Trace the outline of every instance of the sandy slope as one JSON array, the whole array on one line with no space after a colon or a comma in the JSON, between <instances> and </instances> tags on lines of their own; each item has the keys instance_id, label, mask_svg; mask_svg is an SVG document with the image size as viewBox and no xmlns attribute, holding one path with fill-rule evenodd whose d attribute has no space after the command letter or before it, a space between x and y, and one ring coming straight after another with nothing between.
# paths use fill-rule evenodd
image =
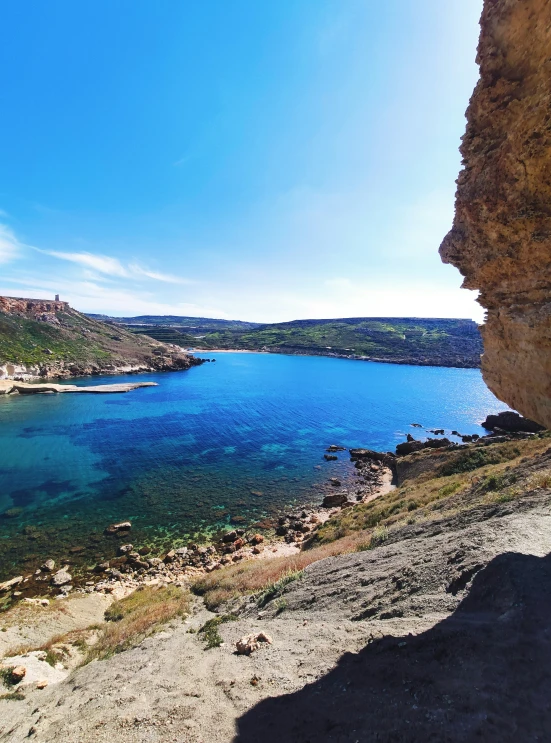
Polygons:
<instances>
[{"instance_id":1,"label":"sandy slope","mask_svg":"<svg viewBox=\"0 0 551 743\"><path fill-rule=\"evenodd\" d=\"M547 622L551 605L551 534L550 491L538 491L518 502L482 507L450 519L407 528L392 536L393 542L370 551L323 560L309 567L302 578L286 588L286 609L277 615L270 603L259 615L258 607L247 599L240 608L240 620L220 626L226 645L205 652L201 636L187 630L199 627L210 614L200 607L194 617L150 638L133 650L77 670L67 679L44 690L31 690L24 701L0 701L0 741L142 742L214 743L266 741L306 743L310 741L494 741L545 740L551 733L548 711L551 688L551 649ZM233 655L234 643L242 635L263 629L275 640L249 657Z\"/></svg>"}]
</instances>

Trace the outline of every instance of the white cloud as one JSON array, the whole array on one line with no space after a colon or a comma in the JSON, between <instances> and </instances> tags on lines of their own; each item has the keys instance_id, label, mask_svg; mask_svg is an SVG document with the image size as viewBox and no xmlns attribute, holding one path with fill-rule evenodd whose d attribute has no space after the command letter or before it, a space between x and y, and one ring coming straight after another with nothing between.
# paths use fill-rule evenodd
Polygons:
<instances>
[{"instance_id":1,"label":"white cloud","mask_svg":"<svg viewBox=\"0 0 551 743\"><path fill-rule=\"evenodd\" d=\"M195 283L192 280L147 269L136 264L132 264L128 267L132 273L140 276L144 276L162 282L176 284L190 284Z\"/></svg>"},{"instance_id":2,"label":"white cloud","mask_svg":"<svg viewBox=\"0 0 551 743\"><path fill-rule=\"evenodd\" d=\"M85 269L83 277L90 277L90 269L106 276L128 279L148 278L160 282L182 285L196 283L191 280L181 277L152 270L135 263L124 265L119 259L109 256L84 252L68 252L52 250L42 250L36 249L40 252L56 258L80 265ZM104 280L101 276L97 280Z\"/></svg>"},{"instance_id":3,"label":"white cloud","mask_svg":"<svg viewBox=\"0 0 551 743\"><path fill-rule=\"evenodd\" d=\"M110 314L121 316L127 316L148 314L161 315L183 315L199 317L228 318L227 313L218 307L207 303L158 301L154 294L142 291L134 291L124 287L107 285L90 280L77 281L59 276L44 276L40 279L32 276L9 279L4 277L4 281L15 284L9 288L0 287L0 295L36 297L52 297L57 293L74 308L83 312Z\"/></svg>"},{"instance_id":4,"label":"white cloud","mask_svg":"<svg viewBox=\"0 0 551 743\"><path fill-rule=\"evenodd\" d=\"M19 242L14 232L5 224L0 224L0 263L6 263L17 257L23 247L23 244Z\"/></svg>"},{"instance_id":5,"label":"white cloud","mask_svg":"<svg viewBox=\"0 0 551 743\"><path fill-rule=\"evenodd\" d=\"M111 276L128 277L130 273L123 266L118 259L107 256L93 254L85 252L78 253L57 251L41 250L41 252L60 259L81 265L88 268L91 268L101 273Z\"/></svg>"}]
</instances>

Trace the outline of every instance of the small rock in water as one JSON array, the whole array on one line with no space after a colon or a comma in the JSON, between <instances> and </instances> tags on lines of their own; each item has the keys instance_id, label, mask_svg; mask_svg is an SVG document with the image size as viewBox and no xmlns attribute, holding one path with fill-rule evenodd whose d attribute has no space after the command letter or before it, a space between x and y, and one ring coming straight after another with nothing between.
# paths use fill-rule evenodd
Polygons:
<instances>
[{"instance_id":1,"label":"small rock in water","mask_svg":"<svg viewBox=\"0 0 551 743\"><path fill-rule=\"evenodd\" d=\"M133 548L133 544L123 544L125 545L120 545L118 549L118 554L121 556L132 552Z\"/></svg>"},{"instance_id":2,"label":"small rock in water","mask_svg":"<svg viewBox=\"0 0 551 743\"><path fill-rule=\"evenodd\" d=\"M45 561L42 565L41 570L45 572L52 572L55 566L55 562L54 560L50 558Z\"/></svg>"},{"instance_id":3,"label":"small rock in water","mask_svg":"<svg viewBox=\"0 0 551 743\"><path fill-rule=\"evenodd\" d=\"M122 531L127 531L131 529L131 521L126 521L113 524L105 528L105 534L112 535Z\"/></svg>"}]
</instances>

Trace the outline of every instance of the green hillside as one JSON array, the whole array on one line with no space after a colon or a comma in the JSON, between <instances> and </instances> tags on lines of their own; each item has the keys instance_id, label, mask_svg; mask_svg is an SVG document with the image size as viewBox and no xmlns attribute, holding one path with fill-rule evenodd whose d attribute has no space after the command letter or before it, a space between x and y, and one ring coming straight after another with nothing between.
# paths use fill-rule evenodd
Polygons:
<instances>
[{"instance_id":1,"label":"green hillside","mask_svg":"<svg viewBox=\"0 0 551 743\"><path fill-rule=\"evenodd\" d=\"M146 333L156 339L198 349L226 349L263 350L272 352L296 354L331 355L346 357L360 357L374 360L413 364L464 367L479 367L482 350L481 336L475 322L463 319L411 318L354 318L319 320L300 320L284 323L260 325L244 328L227 321L210 321L218 323L218 327L208 328L208 321L196 319L195 326L188 322L162 324L158 323L138 327L135 317L130 324L127 317L126 327L139 334Z\"/></svg>"},{"instance_id":2,"label":"green hillside","mask_svg":"<svg viewBox=\"0 0 551 743\"><path fill-rule=\"evenodd\" d=\"M123 327L104 323L81 314L64 303L0 297L0 367L11 364L39 367L72 369L73 373L89 373L119 365L145 365L157 368L172 364L174 356L182 356L181 362L176 360L179 365L189 365L188 358L148 337L139 337Z\"/></svg>"}]
</instances>

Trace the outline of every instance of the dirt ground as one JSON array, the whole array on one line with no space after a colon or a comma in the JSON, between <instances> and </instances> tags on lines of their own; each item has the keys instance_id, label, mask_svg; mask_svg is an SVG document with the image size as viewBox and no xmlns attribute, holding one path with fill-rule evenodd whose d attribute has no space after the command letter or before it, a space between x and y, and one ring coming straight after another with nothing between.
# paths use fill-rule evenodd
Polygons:
<instances>
[{"instance_id":1,"label":"dirt ground","mask_svg":"<svg viewBox=\"0 0 551 743\"><path fill-rule=\"evenodd\" d=\"M220 625L224 645L207 651L198 629L210 615L199 602L192 618L168 627L131 650L74 671L68 678L43 690L28 689L23 700L0 700L0 741L108 743L257 743L289 743L389 741L541 741L551 739L551 492L539 490L520 502L488 506L455 518L408 528L377 549L323 560L308 567L301 578L287 586L282 601L259 610L253 600L242 601L239 620ZM249 632L265 631L274 639L249 657L234 655L235 641Z\"/></svg>"},{"instance_id":2,"label":"dirt ground","mask_svg":"<svg viewBox=\"0 0 551 743\"><path fill-rule=\"evenodd\" d=\"M113 596L96 593L92 594L76 594L64 600L51 600L48 607L33 606L22 602L8 614L0 614L0 658L24 646L38 647L55 635L60 635L75 630L83 629L103 621L105 611L113 600Z\"/></svg>"}]
</instances>

